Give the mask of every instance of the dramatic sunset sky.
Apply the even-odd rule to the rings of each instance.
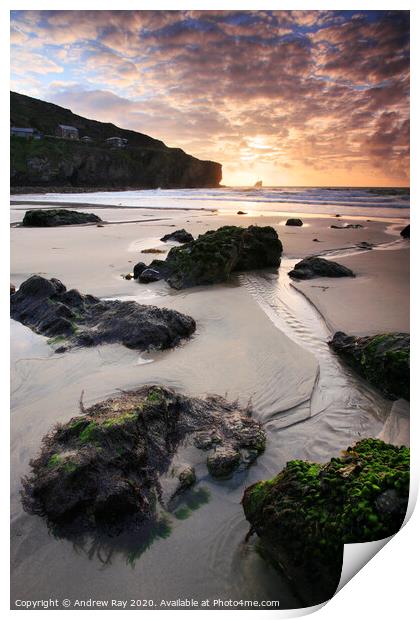
[[[204,159],[211,159],[223,163],[223,184],[247,185],[261,178],[266,185],[408,185],[409,113],[409,13],[366,11],[136,11],[13,11],[11,19],[12,90],[68,107],[78,114],[143,132]]]

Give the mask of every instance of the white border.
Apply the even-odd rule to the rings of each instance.
[[[412,111],[419,110],[418,87],[418,67],[420,61],[415,33],[420,32],[418,14],[414,2],[380,2],[356,3],[352,6],[345,2],[264,2],[262,8],[260,2],[250,1],[235,2],[227,0],[223,2],[162,2],[155,0],[152,7],[146,3],[119,0],[118,4],[87,0],[24,2],[16,0],[3,5],[0,23],[2,53],[1,57],[2,87],[1,107],[2,145],[1,212],[2,224],[0,228],[1,244],[2,290],[5,294],[4,302],[1,306],[3,333],[3,350],[7,348],[9,318],[6,295],[9,277],[9,190],[8,165],[9,151],[9,11],[23,9],[115,10],[134,9],[173,10],[177,9],[248,10],[256,9],[331,10],[411,10],[412,95]],[[418,568],[420,512],[418,508],[406,525],[331,601],[315,613],[318,620],[348,620],[374,618],[395,620],[396,616],[409,620],[418,616]],[[417,323],[413,321],[412,332],[415,347],[412,353],[413,377],[411,438],[412,482],[413,492],[417,495],[419,476],[419,398],[415,379],[419,370],[417,348],[418,340]],[[9,449],[6,417],[9,405],[9,365],[6,352],[0,358],[2,434],[1,466],[3,498],[8,496]],[[419,124],[416,114],[412,114],[412,157],[411,194],[412,216],[414,232],[412,246],[412,264],[417,266],[418,250],[418,217],[416,211],[420,209],[418,185],[419,169],[418,146]],[[9,610],[9,512],[3,501],[1,516],[1,532],[3,536],[0,588],[0,606],[7,616],[22,612]],[[240,612],[252,614],[253,620],[269,614],[279,617],[296,617],[300,612],[258,611]],[[160,618],[162,614],[169,614],[173,620],[184,618],[184,611],[156,612],[142,612],[142,616],[151,614],[153,618]],[[412,277],[412,317],[419,301],[419,291],[416,280]],[[218,619],[224,616],[232,618],[232,612],[222,611],[217,613]],[[216,612],[194,611],[194,616],[205,614],[207,618]],[[49,611],[53,618],[63,611]],[[83,613],[98,614],[102,611],[89,611]],[[107,613],[115,615],[125,612],[112,611]],[[69,617],[78,612],[68,611]],[[35,610],[34,614],[44,613]]]

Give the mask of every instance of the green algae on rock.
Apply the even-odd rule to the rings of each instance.
[[[234,466],[246,468],[252,460],[249,455],[264,451],[265,435],[260,425],[249,416],[250,412],[218,396],[212,396],[202,399],[185,396],[163,386],[145,386],[139,389],[127,392],[94,405],[85,411],[83,415],[71,419],[68,423],[58,426],[44,438],[39,456],[31,462],[32,474],[23,480],[23,505],[28,512],[44,516],[54,531],[66,535],[67,531],[122,531],[125,527],[134,528],[158,517],[159,505],[168,510],[174,494],[168,496],[168,502],[164,505],[163,497],[167,495],[165,486],[167,477],[176,476],[178,481],[175,493],[179,495],[194,484],[196,476],[193,468],[187,464],[180,471],[170,467],[178,448],[190,445],[195,454],[196,446],[195,438],[206,433],[210,436],[217,435],[220,446],[239,454]],[[211,442],[200,449],[211,450]]]
[[[227,281],[232,272],[245,271],[270,267],[279,267],[283,248],[275,230],[271,227],[250,226],[246,228],[235,226],[225,226],[213,231],[209,231],[201,235],[197,239],[178,247],[172,248],[164,261],[154,261],[148,266],[159,273],[161,279],[165,279],[172,288],[179,289],[201,285],[207,285]]]
[[[349,336],[342,332],[336,332],[330,344],[331,348],[348,364],[353,368],[364,378],[375,386],[387,397],[393,399],[404,398],[409,401],[410,395],[410,335],[406,333],[390,333],[364,337]]]
[[[321,464],[298,460],[292,461],[273,479],[256,483],[246,489],[242,501],[245,516],[251,524],[251,530],[260,536],[263,548],[273,562],[282,567],[293,580],[304,602],[311,605],[325,601],[334,594],[341,575],[343,544],[365,542],[382,539],[396,533],[404,521],[409,496],[409,449],[405,447],[396,447],[376,439],[364,439],[346,450],[341,458],[332,458],[329,463]]]

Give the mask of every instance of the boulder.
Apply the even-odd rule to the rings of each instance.
[[[22,222],[22,226],[26,227],[52,227],[68,225],[72,225],[102,222],[101,218],[92,213],[87,213],[66,209],[34,209],[26,211],[26,212]]]
[[[301,219],[297,218],[291,218],[287,220],[285,225],[288,226],[299,226],[297,227],[303,226],[303,223]]]
[[[134,266],[133,271],[133,275],[134,279],[138,279],[141,274],[147,267],[147,265],[143,262],[139,262]]]
[[[400,233],[401,236],[405,239],[409,239],[410,237],[410,225],[408,225],[402,229]]]
[[[181,339],[189,337],[195,330],[195,321],[190,317],[173,310],[145,305],[140,305],[133,301],[103,300],[91,295],[83,295],[74,289],[67,291],[65,286],[57,279],[48,280],[39,276],[32,276],[21,285],[19,289],[11,298],[11,317],[29,327],[35,332],[50,337],[53,345],[59,342],[62,352],[64,340],[67,349],[76,346],[91,346],[108,343],[119,343],[130,348],[141,350],[170,348],[177,345]]]
[[[159,280],[161,279],[161,275],[159,271],[155,269],[149,268],[147,268],[143,270],[139,276],[139,282],[144,283],[154,282]]]
[[[342,332],[336,332],[329,345],[346,363],[358,372],[361,376],[372,384],[387,397],[394,400],[400,398],[409,400],[410,380],[410,335],[406,333],[391,333],[362,337],[347,335]]]
[[[238,215],[244,215],[248,213],[241,210],[240,210],[238,211],[237,212]]]
[[[10,283],[10,295],[14,294],[16,292],[16,288],[14,284]]]
[[[273,479],[256,483],[246,489],[242,501],[245,516],[251,525],[250,534],[254,532],[260,537],[264,552],[275,565],[282,567],[289,576],[306,605],[321,603],[333,596],[340,579],[344,544],[376,541],[395,534],[401,527],[405,517],[409,493],[409,450],[405,447],[396,447],[376,439],[363,439],[345,451],[341,458],[333,458],[326,464],[313,463],[299,460],[290,461],[282,471]]]
[[[43,438],[41,452],[31,463],[32,472],[23,482],[23,503],[28,512],[44,516],[50,526],[65,534],[66,530],[76,531],[121,530],[126,528],[130,532],[145,522],[156,519],[161,498],[161,480],[169,470],[179,447],[195,445],[194,436],[202,431],[217,432],[223,449],[237,454],[235,465],[246,464],[245,458],[248,451],[263,452],[265,443],[265,435],[259,424],[250,417],[249,413],[219,396],[211,396],[201,399],[183,395],[165,387],[154,385],[123,393],[96,404],[65,424],[59,425]],[[179,484],[175,493],[179,494],[195,483],[196,475],[192,466],[184,467],[178,474]]]
[[[180,289],[200,285],[205,285],[223,282],[229,279],[232,272],[253,270],[268,267],[279,267],[282,250],[282,245],[275,230],[271,227],[251,226],[247,228],[232,226],[225,226],[215,231],[209,231],[194,240],[179,247],[173,247],[169,252],[165,261],[154,260],[149,267],[156,270],[173,288]]]
[[[218,446],[213,453],[208,456],[207,461],[207,466],[210,474],[215,477],[225,477],[231,475],[233,471],[237,468],[241,458],[240,452],[232,447]]]
[[[336,262],[313,256],[311,257],[307,257],[295,265],[293,270],[288,272],[289,276],[296,279],[310,279],[318,277],[355,277],[355,274],[348,268]]]
[[[184,229],[180,229],[168,234],[164,235],[160,240],[164,242],[171,241],[175,241],[182,244],[187,243],[194,240],[194,238],[191,233],[188,232]]]

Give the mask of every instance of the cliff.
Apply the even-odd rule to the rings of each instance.
[[[11,92],[11,126],[31,127],[42,133],[44,137],[40,140],[11,137],[11,187],[16,189],[22,186],[34,187],[117,188],[171,188],[218,187],[222,176],[222,168],[219,163],[200,160],[177,148],[169,148],[163,142],[134,131],[121,129],[112,124],[90,120],[74,114],[69,110],[56,105]],[[67,140],[53,136],[58,124],[70,125],[79,129],[79,136],[89,136],[93,141]],[[127,139],[128,143],[125,148],[112,148],[104,143],[107,138],[116,136]]]

